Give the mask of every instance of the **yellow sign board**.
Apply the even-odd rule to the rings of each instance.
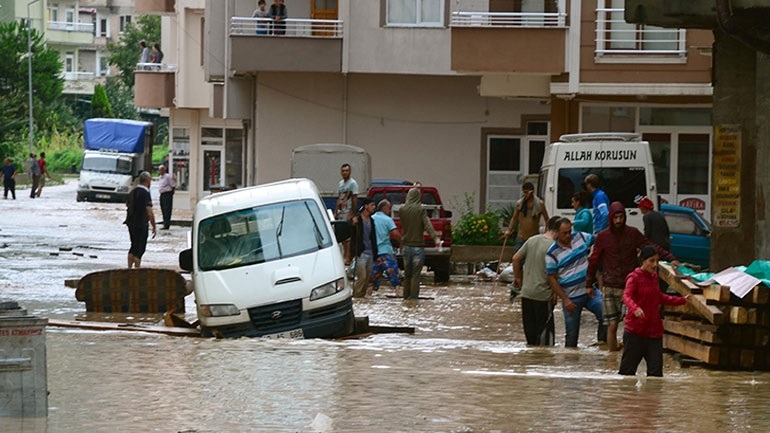
[[[742,137],[742,130],[740,125],[716,125],[715,131],[714,156],[713,160],[714,166],[713,170],[714,176],[714,199],[713,210],[714,226],[719,227],[738,227],[740,223],[740,189],[741,185],[740,178],[740,164]]]

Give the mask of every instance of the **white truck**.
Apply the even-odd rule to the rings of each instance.
[[[341,178],[340,169],[343,163],[351,164],[351,177],[356,180],[359,187],[359,197],[365,197],[371,182],[371,160],[369,154],[362,148],[350,145],[340,144],[312,144],[295,148],[292,152],[291,178],[307,178],[313,180],[318,189],[326,207],[333,210],[336,204],[338,184]]]
[[[89,201],[125,202],[136,179],[142,171],[150,170],[152,161],[152,144],[154,133],[154,124],[150,122],[120,119],[93,118],[85,120],[84,129],[84,152],[77,194],[77,202]]]

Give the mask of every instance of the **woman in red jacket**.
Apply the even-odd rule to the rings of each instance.
[[[639,364],[643,358],[647,362],[647,376],[662,376],[662,338],[664,329],[660,315],[660,305],[682,305],[687,302],[687,298],[668,295],[660,291],[658,283],[657,268],[659,255],[657,251],[652,245],[645,245],[641,250],[640,254],[641,266],[637,268],[627,276],[623,297],[623,301],[627,308],[623,339],[624,347],[619,371],[620,375],[635,375]]]

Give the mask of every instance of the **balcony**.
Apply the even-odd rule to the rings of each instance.
[[[92,72],[65,72],[61,74],[64,81],[63,94],[73,94],[92,95],[95,87],[95,74]]]
[[[135,10],[137,14],[160,15],[171,15],[175,14],[175,8],[176,0],[135,0]]]
[[[625,59],[631,62],[654,58],[662,60],[667,59],[677,62],[685,62],[687,53],[686,40],[686,31],[682,29],[670,29],[646,25],[627,23],[624,17],[624,8],[600,8],[596,8],[596,43],[595,54],[597,62]]]
[[[517,73],[557,75],[565,71],[566,14],[561,6],[558,12],[471,12],[459,11],[453,12],[451,22],[451,70],[465,72]]]
[[[137,107],[150,108],[168,108],[174,106],[175,90],[175,79],[176,65],[149,63],[138,63],[135,71],[134,98],[134,103]]]
[[[303,19],[286,19],[284,26],[274,24],[271,20],[262,18],[232,17],[230,24],[229,36],[230,52],[229,69],[235,72],[282,71],[341,72],[343,23],[339,20]]]
[[[77,45],[89,45],[93,43],[94,39],[94,25],[91,23],[85,23],[65,21],[48,21],[46,28],[46,40],[53,43]]]

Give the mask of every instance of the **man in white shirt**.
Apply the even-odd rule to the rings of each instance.
[[[169,173],[165,165],[161,165],[159,169],[159,181],[160,203],[163,218],[162,229],[167,231],[170,227],[173,204],[173,197],[176,185],[176,181],[173,175]]]
[[[341,166],[341,174],[342,178],[339,182],[338,187],[338,199],[335,208],[335,213],[336,219],[351,222],[354,215],[354,210],[358,209],[358,200],[359,188],[356,180],[351,177],[351,168],[350,164],[346,163]],[[349,265],[351,261],[350,256],[350,240],[344,242],[345,265]]]

